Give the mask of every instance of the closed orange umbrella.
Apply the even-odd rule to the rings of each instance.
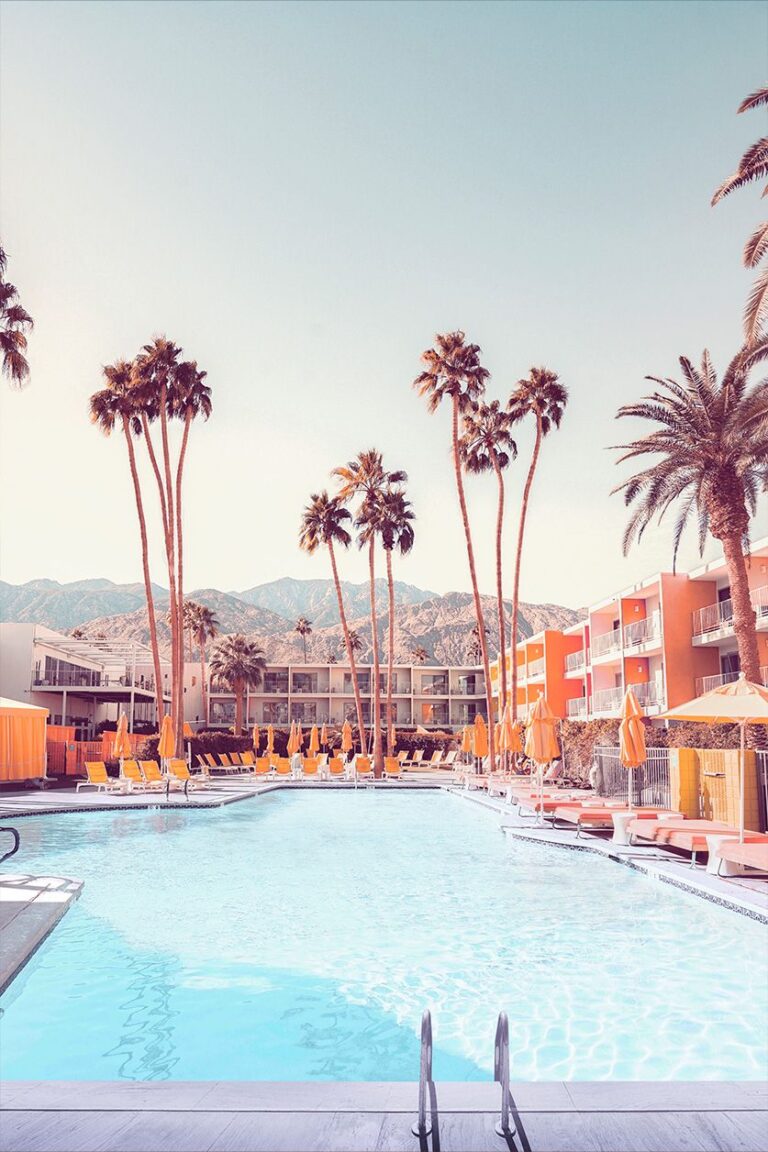
[[[116,759],[126,759],[131,757],[132,752],[131,745],[128,733],[128,725],[126,713],[122,712],[118,722],[113,749],[113,754]]]
[[[252,734],[252,743],[255,753],[258,754],[260,741],[260,733],[258,725],[254,723]]]
[[[272,724],[269,724],[267,728],[267,741],[266,750],[268,754],[274,754],[274,728]]]
[[[323,723],[321,731],[320,740],[320,744],[324,749],[328,744],[328,736],[327,727],[325,723]]]
[[[183,739],[193,739],[195,734],[189,723],[185,721],[183,725]]]
[[[472,727],[469,725],[465,725],[462,732],[461,745],[461,751],[465,754],[471,754],[472,750]]]
[[[348,720],[345,720],[342,728],[341,739],[341,750],[346,753],[352,750],[353,746],[352,729]]]
[[[296,750],[296,729],[295,722],[291,722],[290,730],[287,745],[287,752],[290,757]]]
[[[517,754],[523,754],[522,724],[518,721],[513,721],[510,728],[508,751]]]
[[[390,735],[389,733],[390,742],[393,752],[395,750],[397,742],[397,735],[396,728],[393,723],[390,728]]]
[[[479,713],[475,716],[474,729],[474,755],[481,759],[487,756],[489,750],[488,737],[488,733],[484,717]]]
[[[628,770],[628,802],[630,809],[633,805],[633,782],[632,775],[633,769],[644,763],[646,759],[646,745],[644,725],[642,721],[643,713],[632,689],[628,688],[623,699],[619,732],[620,749],[619,753],[621,762]]]
[[[161,759],[171,759],[175,754],[175,740],[170,714],[164,714],[162,721],[158,746],[158,754]]]
[[[320,747],[320,741],[317,726],[313,725],[311,730],[308,748],[309,754],[312,756],[316,755],[319,751]]]
[[[530,721],[525,740],[525,754],[537,764],[539,801],[536,821],[540,821],[541,817],[543,784],[543,765],[558,757],[560,753],[556,732],[557,718],[549,706],[544,696],[540,696],[533,705],[530,715]]]

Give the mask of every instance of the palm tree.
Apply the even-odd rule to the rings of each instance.
[[[380,499],[387,486],[407,482],[407,474],[401,471],[389,473],[385,470],[381,453],[374,449],[359,452],[357,457],[346,465],[334,469],[332,475],[340,481],[339,498],[344,504],[360,496],[361,503],[355,523],[359,530],[358,546],[368,548],[371,628],[372,636],[373,767],[376,777],[383,773],[383,754],[381,736],[380,662],[376,596],[375,565],[375,542],[379,533],[378,510]]]
[[[395,605],[392,554],[396,549],[402,557],[407,555],[413,547],[415,536],[412,524],[414,518],[411,502],[406,499],[402,490],[389,487],[381,494],[378,504],[378,528],[385,554],[388,591],[388,649],[386,706],[387,728],[387,756],[395,755],[392,740],[393,713],[392,700],[392,686],[394,667]]]
[[[208,691],[206,665],[206,648],[208,641],[215,639],[219,633],[220,629],[219,621],[212,609],[199,603],[196,607],[194,626],[194,639],[198,646],[200,655],[202,706],[204,721],[208,724]]]
[[[480,349],[478,345],[465,343],[465,335],[462,330],[435,336],[435,347],[426,350],[421,357],[426,367],[413,383],[420,396],[426,396],[430,413],[434,413],[446,397],[450,399],[452,415],[452,445],[455,479],[466,544],[475,611],[480,639],[485,680],[487,716],[489,723],[493,721],[493,706],[489,664],[482,605],[477,581],[474,551],[463,481],[460,448],[460,419],[472,403],[477,402],[484,393],[489,373],[480,363]],[[495,769],[495,754],[491,745],[491,769]]]
[[[72,630],[71,634],[72,638],[77,639],[81,639],[85,638],[85,630],[81,627],[77,627]]]
[[[176,738],[181,741],[183,721],[183,632],[184,627],[183,606],[183,537],[182,514],[182,480],[190,429],[193,420],[199,417],[207,421],[212,411],[211,388],[204,383],[207,373],[198,369],[196,362],[187,360],[178,366],[173,387],[169,394],[172,415],[183,421],[183,430],[177,465],[175,481],[175,526],[176,536],[178,627],[179,632],[178,655],[178,682],[180,689],[179,730]]]
[[[200,606],[196,601],[188,600],[183,603],[183,615],[184,629],[187,635],[188,655],[190,663],[193,655],[193,637],[196,619]]]
[[[169,411],[173,409],[169,398],[175,391],[181,348],[159,335],[149,344],[145,344],[135,363],[134,385],[146,443],[159,491],[169,582],[169,611],[171,622],[171,712],[174,731],[179,734],[179,717],[182,713],[179,679],[179,644],[183,643],[181,618],[177,588],[174,501],[168,428]],[[159,467],[150,435],[150,421],[160,420],[164,480]]]
[[[234,634],[223,638],[212,654],[210,665],[212,677],[228,686],[235,696],[235,736],[242,732],[245,694],[247,688],[254,688],[260,686],[267,665],[263,650],[255,643],[247,640],[243,634]]]
[[[428,658],[429,654],[426,648],[416,645],[411,651],[411,655],[414,662],[422,666]]]
[[[498,400],[493,400],[490,404],[476,403],[465,413],[463,424],[464,430],[460,445],[462,460],[466,471],[471,474],[481,474],[492,470],[495,475],[498,489],[495,548],[500,677],[500,713],[504,710],[507,700],[506,653],[506,624],[503,591],[502,545],[505,492],[503,471],[517,455],[517,446],[511,434],[512,422],[509,413],[502,410]]]
[[[716,191],[711,202],[713,207],[731,192],[751,182],[768,177],[768,137],[762,137],[745,152],[736,171]],[[744,317],[745,339],[748,346],[756,342],[768,317],[768,268],[765,268],[756,281],[748,299]],[[768,250],[768,222],[762,222],[746,242],[742,257],[745,268],[754,269],[759,265]],[[738,114],[768,104],[768,88],[761,88],[746,97],[737,110]]]
[[[135,402],[136,397],[132,387],[132,364],[120,359],[115,364],[104,367],[103,373],[107,386],[90,397],[90,419],[108,437],[117,426],[122,428],[127,448],[139,524],[142,555],[142,563],[151,647],[155,680],[155,688],[158,725],[164,712],[163,703],[163,688],[153,593],[149,565],[148,541],[142,494],[136,460],[133,439],[142,429],[136,415]]]
[[[768,338],[764,338],[756,348],[743,350],[732,360],[719,384],[708,353],[704,352],[699,370],[685,356],[679,359],[684,381],[646,377],[659,388],[640,402],[620,407],[617,417],[633,417],[653,422],[657,427],[646,436],[618,447],[624,452],[617,463],[651,454],[655,461],[613,490],[623,493],[626,506],[636,503],[623,537],[625,555],[634,540],[639,541],[655,515],[660,521],[670,506],[681,501],[673,536],[673,563],[687,522],[693,515],[698,523],[700,552],[709,533],[722,544],[729,579],[735,629],[741,668],[748,680],[759,683],[759,662],[756,632],[756,615],[751,602],[744,553],[751,516],[755,515],[759,492],[768,488],[768,383],[761,381],[750,390],[747,381],[751,368],[768,355]]]
[[[364,649],[365,645],[363,640],[357,630],[351,629],[349,632],[349,642],[353,652],[357,654],[361,653]]]
[[[357,678],[355,652],[345,610],[335,554],[336,544],[348,549],[352,538],[344,523],[351,520],[350,513],[337,498],[331,498],[327,491],[311,494],[309,503],[303,510],[299,541],[300,547],[309,554],[314,554],[319,546],[324,545],[328,548],[342,629],[351,671],[362,754],[366,754],[366,737],[361,696]]]
[[[515,563],[510,637],[511,651],[511,697],[513,717],[517,719],[517,690],[518,670],[516,654],[518,635],[519,589],[524,536],[530,493],[543,438],[554,428],[559,428],[568,396],[567,389],[560,382],[556,373],[544,367],[532,367],[527,378],[519,380],[508,401],[507,410],[512,422],[516,423],[531,415],[535,418],[536,426],[535,444],[525,484],[521,506]]]
[[[483,647],[477,625],[474,625],[469,634],[470,638],[467,652],[469,659],[476,663],[481,660]],[[489,632],[486,626],[485,631]]]
[[[12,387],[21,388],[28,380],[30,371],[26,357],[27,343],[26,331],[32,329],[34,323],[31,317],[18,301],[18,290],[13,284],[6,280],[7,254],[0,244],[0,350],[2,354],[2,372],[9,380]]]
[[[295,626],[294,631],[298,633],[302,638],[303,646],[304,663],[307,664],[307,636],[312,635],[312,622],[302,615],[299,618]]]

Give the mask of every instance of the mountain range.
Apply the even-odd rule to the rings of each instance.
[[[209,587],[188,592],[186,598],[208,605],[218,617],[221,635],[240,631],[261,645],[270,663],[302,663],[304,656],[303,641],[295,631],[295,622],[302,614],[312,622],[313,632],[307,639],[307,660],[318,662],[344,658],[343,637],[339,620],[335,590],[331,580],[299,580],[287,577],[238,592],[224,592]],[[61,584],[41,578],[18,586],[0,581],[0,620],[41,623],[62,632],[79,628],[86,637],[102,633],[111,638],[148,642],[149,636],[143,584],[116,584],[102,578]],[[416,648],[425,648],[428,664],[461,664],[472,662],[469,653],[475,618],[472,596],[457,591],[441,595],[396,581],[395,660],[410,663]],[[520,604],[519,636],[529,636],[545,628],[565,628],[579,619],[579,612],[557,604]],[[362,662],[371,660],[371,637],[368,584],[343,583],[347,619],[363,641]],[[167,650],[170,638],[165,613],[168,602],[168,590],[154,587],[160,643]],[[485,595],[482,603],[493,653],[496,649],[496,600]],[[377,582],[380,636],[384,638],[388,625],[386,582]],[[512,606],[505,602],[508,620]]]

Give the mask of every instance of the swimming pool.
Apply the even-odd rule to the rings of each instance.
[[[23,820],[20,869],[86,879],[83,894],[1,999],[0,1071],[5,1078],[60,1079],[412,1080],[418,1078],[420,1014],[425,1006],[433,1009],[435,1079],[476,1080],[491,1076],[495,1021],[500,1008],[509,1012],[512,1079],[756,1079],[767,1075],[768,997],[765,926],[588,853],[573,852],[504,837],[489,811],[444,793],[280,791],[215,810],[69,814]]]

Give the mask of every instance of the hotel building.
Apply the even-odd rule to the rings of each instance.
[[[737,679],[739,663],[726,565],[722,557],[684,574],[660,573],[591,605],[580,622],[564,630],[547,630],[519,642],[515,653],[518,671],[517,704],[521,712],[543,694],[558,717],[579,720],[617,718],[625,690],[631,686],[646,714],[652,717],[718,685]],[[755,542],[750,551],[747,570],[752,601],[756,612],[760,672],[763,683],[768,683],[768,537]],[[499,659],[490,667],[495,697],[499,690]],[[511,653],[507,653],[507,670],[511,670]]]

